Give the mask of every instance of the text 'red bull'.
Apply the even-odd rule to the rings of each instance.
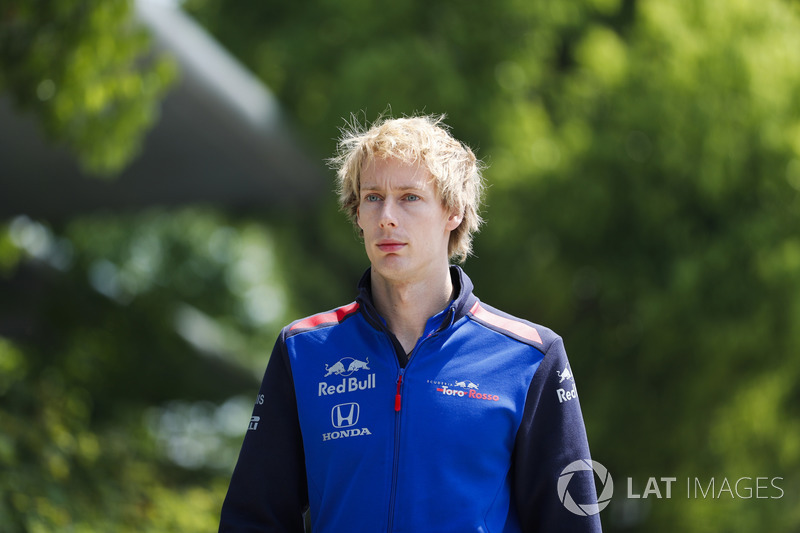
[[[318,387],[318,396],[325,396],[357,391],[362,390],[374,389],[376,386],[376,378],[374,373],[369,375],[366,379],[360,380],[357,377],[343,378],[340,384],[336,385],[330,385],[325,382],[319,382]]]

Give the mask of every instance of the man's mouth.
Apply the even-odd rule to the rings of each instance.
[[[382,252],[387,253],[391,253],[396,252],[403,248],[406,244],[400,241],[385,239],[377,242],[377,246]]]

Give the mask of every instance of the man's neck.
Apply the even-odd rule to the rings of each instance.
[[[395,282],[385,278],[373,271],[371,278],[372,298],[376,308],[386,321],[390,331],[395,335],[406,353],[410,353],[417,341],[423,334],[428,319],[446,308],[453,296],[453,284],[446,264],[436,275],[417,281]]]

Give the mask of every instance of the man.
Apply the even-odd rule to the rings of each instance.
[[[334,163],[338,170],[340,201],[361,232],[371,267],[362,277],[356,302],[295,322],[283,329],[272,353],[222,512],[220,531],[303,531],[302,513],[308,507],[313,532],[439,532],[600,531],[599,517],[574,515],[561,503],[560,474],[569,463],[590,457],[574,379],[560,338],[548,329],[505,314],[473,296],[471,281],[459,267],[449,265],[449,258],[464,259],[470,251],[472,235],[481,224],[478,209],[483,187],[479,162],[470,150],[452,137],[437,117],[380,120],[367,131],[346,132]],[[568,479],[569,498],[581,505],[597,502],[591,472],[578,472]]]

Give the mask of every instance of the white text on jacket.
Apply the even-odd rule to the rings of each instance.
[[[319,382],[318,387],[318,396],[327,396],[349,392],[372,389],[376,388],[376,381],[375,374],[373,373],[368,375],[366,379],[360,380],[355,377],[343,378],[338,385],[330,385],[325,382]]]

